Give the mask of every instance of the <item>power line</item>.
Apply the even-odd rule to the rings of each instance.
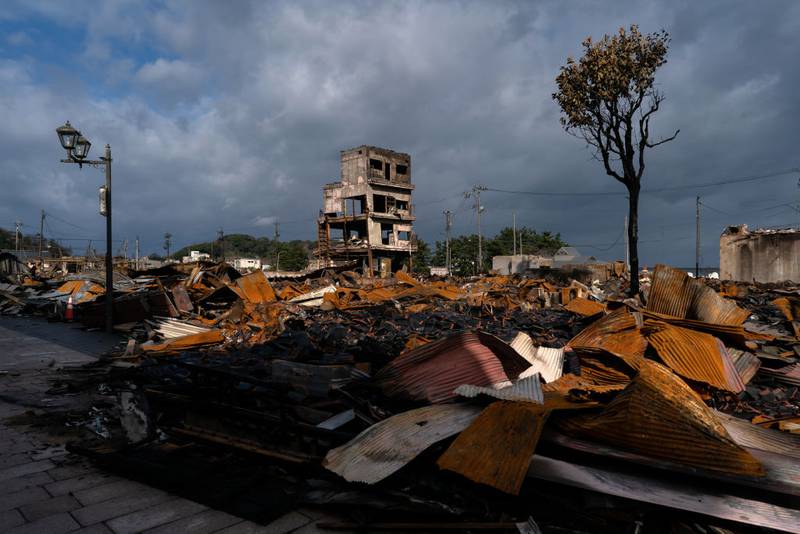
[[[761,175],[742,177],[697,184],[692,184],[645,189],[640,190],[642,194],[649,194],[682,190],[688,190],[749,182],[773,178],[781,176],[800,173],[800,168],[791,168]],[[498,192],[512,194],[521,194],[535,196],[559,196],[576,197],[617,196],[627,196],[628,192],[586,192],[564,191],[559,192],[551,191],[527,191],[511,190],[495,188],[487,188],[488,191]]]
[[[87,228],[78,225],[68,221],[55,215],[50,212],[47,212],[47,216],[51,218],[55,219],[70,226],[83,230],[87,230]]]

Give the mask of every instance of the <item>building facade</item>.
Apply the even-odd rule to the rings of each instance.
[[[800,229],[758,229],[750,231],[746,225],[728,226],[720,239],[720,279],[749,282],[771,283],[787,281],[800,282]]]
[[[414,218],[412,208],[411,160],[410,155],[365,145],[341,152],[341,181],[324,185],[324,205],[318,220],[318,257],[327,265],[345,261],[361,260],[363,265],[372,271],[388,272],[398,269],[405,263],[410,263],[413,253],[417,250],[413,227]]]

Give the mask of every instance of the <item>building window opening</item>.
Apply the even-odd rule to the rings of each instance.
[[[398,240],[401,241],[410,241],[411,239],[411,232],[409,231],[399,231],[398,234]]]
[[[383,162],[379,160],[375,159],[370,159],[369,161],[371,169],[380,170],[384,169],[383,168]]]
[[[400,164],[396,164],[395,168],[396,174],[401,175],[406,175],[408,172],[408,166],[406,165]]]
[[[366,196],[358,196],[360,197],[355,197],[351,199],[351,207],[353,215],[360,215],[365,213],[366,207]]]
[[[384,169],[384,176],[385,180],[389,181],[391,178],[391,163],[387,162]]]
[[[396,209],[400,211],[408,211],[408,202],[404,200],[396,200]]]
[[[344,236],[343,229],[339,228],[330,228],[330,240],[333,241],[342,241],[344,240]]]
[[[382,213],[386,213],[387,205],[387,197],[383,195],[373,195],[373,208],[375,212]]]
[[[381,223],[381,241],[383,245],[392,245],[394,236],[393,231],[393,224]]]

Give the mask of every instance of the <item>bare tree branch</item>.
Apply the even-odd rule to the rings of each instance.
[[[678,129],[671,137],[663,139],[655,143],[650,143],[648,142],[646,146],[649,148],[652,148],[673,140],[676,138],[680,131],[680,129]]]

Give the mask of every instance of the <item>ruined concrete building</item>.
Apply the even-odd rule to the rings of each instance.
[[[720,239],[720,278],[727,280],[768,283],[787,281],[800,282],[800,229],[760,229],[749,231],[746,225],[728,226]]]
[[[398,269],[403,263],[410,263],[412,254],[416,251],[416,240],[413,233],[413,220],[411,197],[414,187],[411,183],[411,164],[410,155],[365,145],[341,152],[341,181],[324,185],[324,206],[318,221],[318,255],[324,264],[359,259],[371,270],[386,272]]]

